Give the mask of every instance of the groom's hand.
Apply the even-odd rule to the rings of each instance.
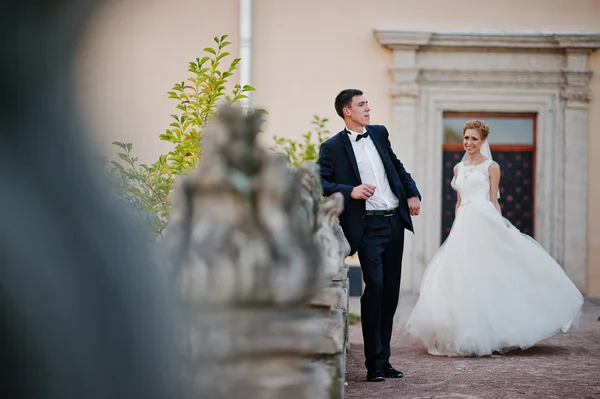
[[[355,186],[351,193],[351,198],[356,199],[360,199],[365,200],[372,196],[374,194],[375,190],[376,187],[372,185],[368,184],[364,184],[357,186]]]
[[[408,203],[409,211],[411,216],[415,216],[419,215],[420,211],[420,201],[418,197],[412,197],[408,199]]]

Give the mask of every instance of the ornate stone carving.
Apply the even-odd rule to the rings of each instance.
[[[315,162],[307,161],[298,166],[297,174],[301,184],[301,196],[302,208],[309,223],[315,234],[315,239],[320,251],[326,281],[330,281],[335,275],[339,274],[340,270],[344,265],[344,259],[350,252],[350,248],[339,223],[339,218],[344,208],[344,196],[340,193],[335,193],[326,199],[322,198],[322,186],[320,180],[319,167]]]
[[[564,72],[566,82],[569,86],[582,87],[587,87],[592,75],[592,70],[568,70],[567,68]]]
[[[585,87],[571,86],[566,86],[561,92],[561,97],[568,101],[588,103],[591,99],[591,92],[589,88]]]
[[[316,230],[317,212],[322,199],[322,186],[320,180],[319,168],[313,161],[306,161],[299,166],[297,170],[297,174],[301,184],[301,197],[302,207],[311,229]]]
[[[300,185],[293,169],[289,168],[282,157],[266,152],[255,143],[261,116],[257,113],[243,118],[240,111],[233,108],[222,108],[214,122],[207,127],[203,139],[203,159],[199,168],[183,181],[176,195],[172,224],[168,229],[173,238],[165,237],[178,264],[182,295],[189,301],[219,303],[291,303],[306,300],[318,290],[321,277],[321,263],[302,201]]]
[[[332,195],[320,205],[318,210],[317,229],[315,237],[320,248],[322,260],[326,277],[330,280],[339,273],[344,264],[344,260],[350,251],[349,245],[341,229],[338,218],[344,208],[344,196],[340,193],[336,193]]]
[[[310,306],[317,294],[332,293],[337,297],[337,304],[344,302],[344,287],[338,283],[338,288],[324,271],[325,261],[332,269],[335,262],[338,272],[343,266],[343,250],[336,231],[337,217],[343,208],[343,199],[335,195],[320,208],[322,193],[318,168],[315,163],[306,163],[297,169],[289,166],[282,156],[264,150],[255,142],[260,123],[260,114],[244,115],[239,108],[222,107],[204,132],[202,164],[182,181],[174,196],[174,209],[169,228],[162,243],[173,261],[181,300],[185,309],[181,346],[184,359],[182,386],[185,398],[205,397],[216,398],[262,398],[319,399],[343,397],[346,330],[345,311],[334,311],[331,303]]]
[[[391,88],[390,92],[393,97],[401,97],[416,98],[419,93],[419,85],[415,82],[402,82],[396,83]]]

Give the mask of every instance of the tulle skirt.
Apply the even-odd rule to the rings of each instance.
[[[421,339],[430,354],[452,356],[482,356],[518,348],[525,349],[553,335],[559,331],[566,332],[577,325],[584,298],[555,260],[532,238],[522,233],[499,214],[490,201],[464,204],[459,210],[449,236],[428,266],[423,277],[419,298],[406,324],[408,333]]]

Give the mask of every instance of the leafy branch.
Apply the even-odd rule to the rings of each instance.
[[[102,158],[102,165],[109,170],[114,182],[115,192],[132,208],[137,219],[159,238],[168,223],[171,211],[168,199],[173,190],[176,179],[196,167],[202,155],[201,138],[207,123],[215,113],[220,102],[224,101],[233,104],[249,97],[245,93],[256,90],[251,86],[235,84],[229,92],[225,87],[238,66],[241,58],[236,58],[222,68],[225,59],[232,55],[225,49],[232,43],[227,40],[228,35],[213,38],[217,46],[204,48],[205,56],[189,63],[188,71],[191,75],[187,80],[175,84],[167,97],[178,101],[176,108],[179,112],[171,115],[173,121],[163,134],[159,134],[159,139],[173,144],[173,149],[166,154],[162,154],[153,164],[139,163],[139,159],[132,152],[134,143],[112,142],[118,148],[117,153],[118,159],[109,162],[106,158]]]
[[[311,130],[304,134],[301,141],[296,141],[291,139],[274,136],[273,139],[276,144],[269,149],[283,154],[289,163],[297,167],[305,161],[314,161],[318,160],[320,144],[329,137],[330,131],[325,128],[329,118],[321,118],[315,114],[312,123],[314,131]],[[314,135],[316,135],[316,142],[313,142]]]

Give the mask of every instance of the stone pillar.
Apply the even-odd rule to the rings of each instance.
[[[405,167],[411,174],[419,186],[419,176],[423,176],[418,154],[415,150],[418,146],[417,124],[418,112],[417,106],[419,93],[419,88],[417,81],[420,71],[417,67],[416,61],[418,46],[406,45],[402,46],[393,46],[393,64],[390,69],[394,83],[391,88],[392,102],[392,124],[388,128],[393,149]],[[423,271],[423,263],[418,261],[419,257],[420,240],[424,239],[424,232],[420,230],[422,224],[417,218],[413,218],[416,236],[408,232],[405,236],[405,246],[403,260],[403,274],[401,282],[401,290],[407,292],[417,292],[420,285]]]
[[[394,150],[402,161],[410,168],[414,168],[415,162],[415,133],[417,114],[417,100],[419,93],[419,88],[417,82],[419,70],[416,66],[416,58],[417,46],[400,46],[394,47],[393,58],[393,64],[390,70],[394,82],[391,89],[391,94],[393,99],[392,118],[392,127],[387,127],[390,131],[390,139]]]
[[[564,171],[565,175],[564,202],[564,255],[563,266],[567,274],[578,288],[585,292],[586,288],[586,268],[587,220],[586,211],[587,207],[588,163],[588,103],[592,97],[588,85],[592,72],[587,67],[588,49],[567,48],[567,67],[563,70],[565,77],[566,84],[563,88],[561,94],[564,104],[564,118],[565,140],[564,146],[569,149],[566,153]]]

